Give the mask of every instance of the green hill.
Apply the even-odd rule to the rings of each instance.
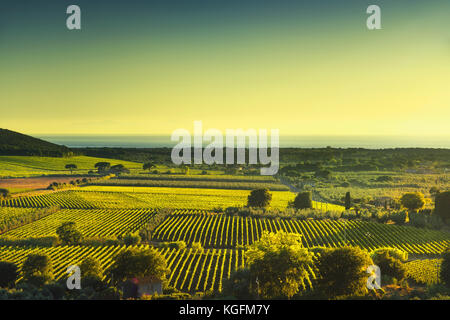
[[[68,147],[54,144],[49,142],[26,135],[5,129],[0,129],[0,155],[40,156],[60,157],[73,155],[73,152]]]

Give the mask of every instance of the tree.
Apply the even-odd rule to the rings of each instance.
[[[10,193],[8,189],[1,188],[0,191],[0,198],[6,198],[8,197]]]
[[[425,204],[424,197],[422,193],[417,192],[415,193],[407,193],[403,195],[400,199],[401,204],[410,211],[415,211],[422,208]]]
[[[335,298],[340,296],[355,295],[360,295],[367,292],[366,284],[369,274],[365,272],[369,266],[373,264],[369,255],[364,251],[357,247],[342,247],[323,252],[318,261],[319,285],[321,291],[329,298]]]
[[[312,254],[306,249],[302,247],[301,236],[300,234],[282,232],[272,233],[264,232],[259,240],[249,247],[246,253],[251,278],[251,282],[258,285],[253,285],[256,295],[264,299],[283,298],[290,298],[299,292],[301,285],[308,278],[308,266],[312,264]]]
[[[434,197],[440,192],[439,188],[435,186],[434,186],[430,188],[429,191],[430,195],[432,195]]]
[[[250,207],[261,207],[263,208],[268,206],[269,205],[272,198],[272,194],[271,193],[270,194],[268,189],[264,188],[259,188],[261,189],[256,189],[251,191],[248,197],[248,202],[247,206]]]
[[[231,297],[235,298],[239,300],[248,300],[257,298],[256,293],[256,289],[257,287],[255,281],[253,281],[249,269],[239,269],[231,274],[230,278],[224,281],[222,294],[226,297]]]
[[[64,222],[57,228],[56,233],[61,241],[65,244],[68,245],[73,245],[78,244],[81,242],[82,238],[82,234],[77,230],[75,222]]]
[[[45,254],[29,254],[23,264],[22,268],[23,282],[31,284],[35,286],[41,286],[47,283],[53,279],[52,268],[51,260],[49,256]]]
[[[103,276],[103,271],[99,262],[99,261],[92,257],[87,257],[81,262],[80,267],[81,276],[84,277],[95,277],[102,278]]]
[[[140,243],[141,241],[141,237],[137,234],[127,233],[123,238],[123,240],[124,244],[128,246],[131,245],[135,245]]]
[[[442,256],[443,260],[440,269],[440,279],[446,286],[446,287],[450,288],[450,248],[447,248],[446,252],[445,250]]]
[[[149,171],[157,167],[152,163],[150,162],[146,162],[148,163],[144,163],[143,166],[143,170],[149,170]]]
[[[19,275],[18,268],[14,263],[8,262],[0,261],[0,287],[13,287]]]
[[[297,209],[305,209],[312,208],[311,192],[309,191],[305,191],[303,192],[299,192],[294,200],[293,206]]]
[[[82,288],[92,288],[97,291],[104,289],[104,284],[102,283],[103,271],[99,262],[99,261],[91,257],[87,257],[80,263],[81,280],[81,284]]]
[[[97,168],[98,172],[98,173],[102,173],[106,171],[110,168],[110,163],[108,162],[99,162],[97,163],[96,163],[94,167]]]
[[[372,251],[371,257],[375,265],[379,267],[382,275],[386,275],[401,281],[406,278],[406,268],[404,264],[408,259],[408,253],[402,251],[398,249],[390,248],[380,248]]]
[[[345,199],[345,209],[348,210],[351,208],[351,199],[350,192],[346,192]]]
[[[330,171],[325,169],[326,170],[317,170],[315,173],[315,177],[319,178],[330,179],[331,177],[331,173]]]
[[[448,222],[450,219],[450,191],[447,191],[436,194],[435,201],[435,214],[441,217],[444,222]]]
[[[110,274],[113,280],[116,284],[132,278],[137,278],[152,277],[157,279],[164,280],[168,270],[166,261],[159,251],[153,248],[143,249],[129,248],[116,256],[110,270]]]
[[[77,169],[77,165],[73,164],[67,164],[65,167],[65,168],[70,170],[71,172],[72,175],[72,171],[75,169]]]
[[[129,169],[128,169],[121,164],[119,164],[110,167],[110,171],[113,173],[121,174],[122,173],[128,173],[130,172]]]

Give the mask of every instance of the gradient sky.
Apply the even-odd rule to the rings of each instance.
[[[193,120],[202,120],[205,128],[279,128],[281,135],[450,135],[450,0],[415,1],[411,0],[381,1],[280,1],[190,0],[132,1],[46,1],[0,0],[0,127],[31,134],[169,134],[178,127],[193,130]],[[66,6],[78,3],[82,12],[82,30],[70,31],[66,29]],[[382,30],[369,31],[366,27],[366,7],[377,3],[382,9]]]

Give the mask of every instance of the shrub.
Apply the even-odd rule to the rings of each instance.
[[[75,222],[64,222],[57,228],[56,233],[61,241],[65,244],[68,245],[75,245],[80,243],[82,239],[82,234],[76,229],[76,225]]]
[[[447,288],[450,288],[450,248],[446,248],[448,249],[443,253],[442,257],[443,259],[440,270],[440,280],[444,283]]]
[[[139,244],[141,242],[141,238],[138,234],[134,234],[128,233],[123,237],[123,243],[128,246]]]
[[[436,194],[435,201],[435,214],[440,217],[441,217],[444,222],[448,223],[450,219],[450,191],[445,191],[447,192],[443,192]]]
[[[17,279],[19,274],[18,271],[18,267],[13,263],[8,262],[0,261],[0,287],[13,287]]]
[[[406,211],[402,210],[400,211],[395,211],[390,214],[389,218],[397,224],[404,224],[406,219],[407,215]]]
[[[193,242],[191,245],[191,247],[193,250],[201,253],[204,250],[200,242]]]
[[[9,197],[10,193],[8,189],[0,188],[0,200],[1,198],[5,198]]]
[[[373,264],[372,260],[366,252],[357,247],[340,247],[342,248],[333,249],[323,252],[318,261],[318,269],[320,277],[319,281],[319,285],[321,292],[330,298],[336,298],[341,296],[356,295],[361,295],[367,292],[366,284],[369,274],[365,272],[369,266]]]
[[[147,249],[140,249],[130,248],[118,254],[115,258],[110,270],[110,275],[114,281],[114,282],[119,283],[128,279],[135,278],[143,278],[150,277],[162,280],[164,280],[168,271],[166,261],[159,251],[153,248]]]
[[[308,209],[312,208],[311,192],[307,191],[303,192],[301,192],[297,194],[296,198],[294,200],[293,204],[294,208],[299,209]]]
[[[421,193],[415,192],[417,193],[407,193],[403,195],[400,199],[401,204],[410,211],[415,211],[422,208],[423,207],[425,203],[423,194]]]
[[[409,224],[415,227],[425,227],[427,223],[427,221],[426,216],[422,213],[414,212],[410,212],[409,215]]]
[[[35,286],[41,286],[47,283],[53,279],[52,268],[51,261],[49,256],[45,254],[29,254],[23,264],[22,269],[23,278],[23,282],[28,283]]]
[[[187,247],[185,242],[183,241],[176,241],[174,242],[166,242],[160,243],[160,247],[165,248],[175,249],[179,250],[184,249]]]
[[[248,202],[247,206],[250,207],[267,207],[272,199],[272,195],[267,188],[260,188],[260,189],[256,189],[251,191],[248,197]]]

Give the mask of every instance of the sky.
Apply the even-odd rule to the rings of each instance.
[[[48,1],[0,0],[0,127],[31,134],[169,134],[180,127],[193,131],[193,121],[202,120],[204,129],[280,129],[280,135],[382,135],[450,136],[450,0],[349,1],[225,0],[98,1],[70,0]],[[75,3],[81,7],[81,30],[68,30],[66,26],[66,7]],[[372,3],[381,7],[381,30],[368,30],[366,26],[366,9]]]

